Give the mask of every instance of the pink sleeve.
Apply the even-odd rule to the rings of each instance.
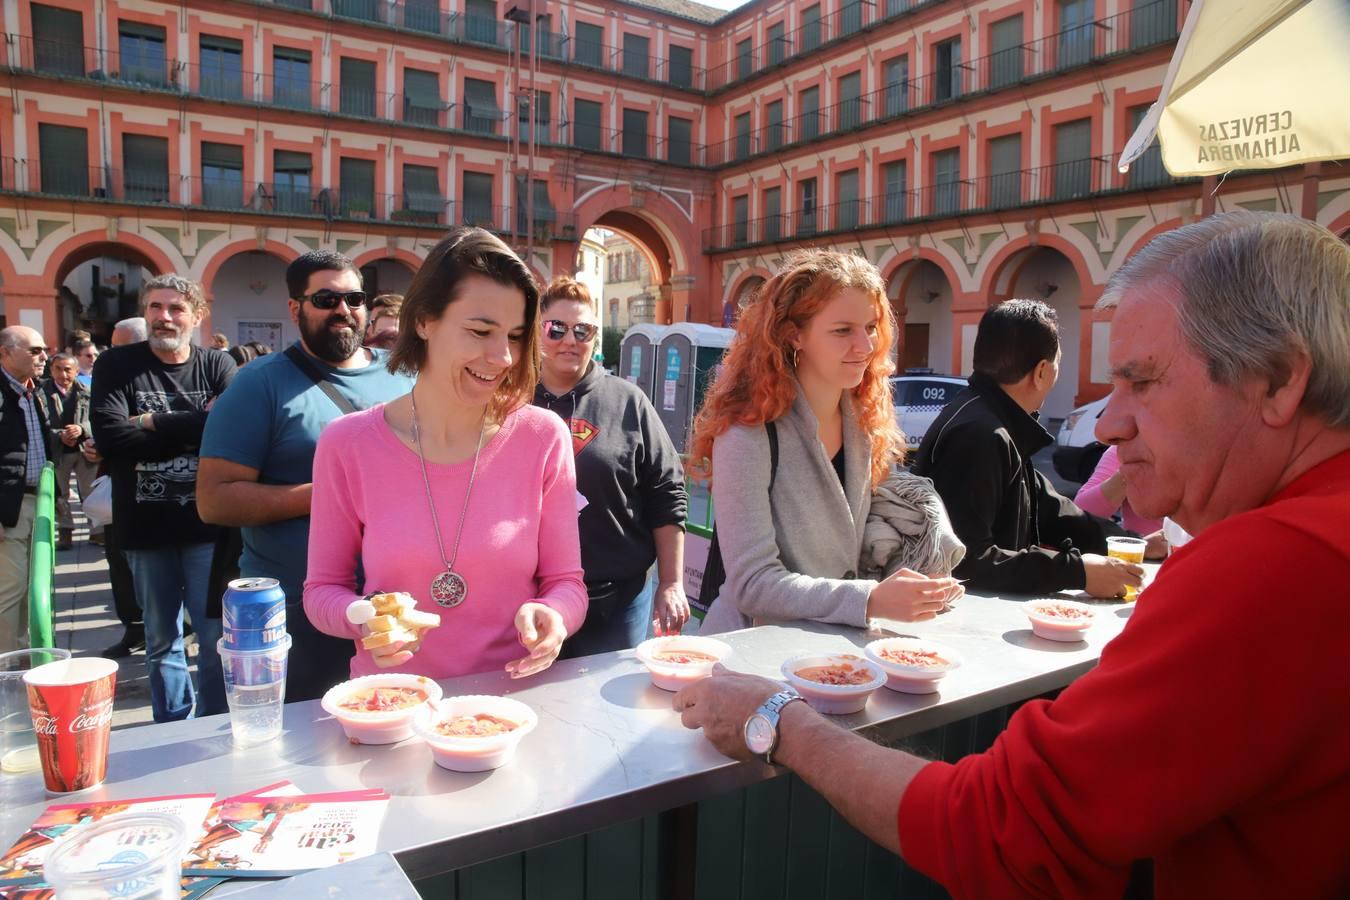
[[[588,597],[582,576],[579,542],[577,500],[574,456],[562,420],[551,415],[549,444],[545,454],[540,516],[537,579],[539,587],[539,600],[562,615],[568,634],[574,634],[584,622],[588,606]]]
[[[1075,503],[1083,510],[1104,518],[1112,518],[1119,510],[1119,505],[1113,506],[1102,494],[1101,485],[1119,470],[1120,466],[1116,447],[1110,445],[1102,456],[1089,479],[1079,490],[1075,498]]]
[[[361,596],[356,593],[356,563],[361,551],[363,525],[358,510],[359,498],[364,494],[360,480],[362,470],[358,465],[349,471],[345,461],[368,458],[365,454],[353,453],[346,423],[334,423],[320,435],[314,460],[307,573],[303,596],[304,612],[317,629],[330,635],[357,640],[361,637],[360,629],[346,620],[346,608]]]

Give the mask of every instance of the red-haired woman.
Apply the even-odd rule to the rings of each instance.
[[[792,254],[744,311],[722,371],[696,421],[690,469],[696,476],[711,478],[718,537],[727,579],[704,621],[704,633],[730,630],[764,622],[807,619],[863,627],[870,617],[913,622],[930,618],[964,592],[951,578],[928,578],[905,568],[881,582],[856,577],[872,493],[902,456],[903,441],[895,420],[888,380],[894,323],[878,270],[860,256],[812,249]],[[770,442],[777,444],[775,467]]]

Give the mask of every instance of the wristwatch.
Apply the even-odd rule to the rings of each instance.
[[[754,754],[761,757],[766,763],[772,764],[772,755],[779,743],[778,725],[782,709],[792,702],[805,700],[798,692],[789,687],[771,696],[748,718],[744,726],[744,738],[747,748]]]

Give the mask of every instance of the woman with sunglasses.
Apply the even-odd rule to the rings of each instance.
[[[503,667],[513,678],[531,675],[551,666],[568,634],[580,628],[588,609],[579,556],[573,453],[562,421],[528,404],[535,386],[538,339],[538,290],[527,268],[503,242],[480,228],[458,228],[433,248],[404,296],[399,337],[389,360],[390,370],[417,376],[413,391],[395,400],[336,420],[324,431],[316,450],[305,610],[318,629],[357,642],[350,672],[356,677],[396,665],[401,671],[443,678]],[[346,612],[353,602],[373,592],[406,592],[421,611],[439,614],[442,620],[414,645],[398,641],[363,649],[369,626],[349,623]]]
[[[649,400],[633,383],[609,374],[592,360],[599,331],[594,304],[586,287],[567,277],[550,282],[541,299],[541,375],[533,402],[566,420],[576,458],[578,492],[586,502],[578,517],[589,609],[584,626],[565,643],[564,656],[577,657],[632,647],[646,638],[649,623],[662,633],[678,633],[690,615],[682,584],[684,527],[687,499],[679,456]],[[657,561],[658,582],[654,587],[647,576],[653,561]]]
[[[743,313],[722,370],[696,420],[690,455],[695,476],[711,478],[717,533],[727,579],[706,616],[702,632],[716,633],[763,622],[807,619],[864,627],[870,617],[911,622],[931,618],[964,592],[952,578],[929,578],[905,568],[881,582],[857,576],[872,494],[902,455],[904,443],[895,419],[889,386],[894,321],[878,270],[863,258],[847,253],[809,249],[787,257],[779,274],[763,285]]]

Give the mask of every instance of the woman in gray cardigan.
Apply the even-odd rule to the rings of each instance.
[[[951,578],[929,578],[906,569],[880,582],[856,576],[872,493],[902,454],[903,440],[895,421],[888,381],[894,324],[879,272],[866,259],[850,254],[808,249],[791,255],[742,313],[736,338],[696,423],[690,470],[710,479],[726,581],[708,613],[701,632],[714,633],[766,622],[806,619],[864,627],[869,618],[915,621],[931,618],[964,592]],[[772,472],[771,439],[777,442],[777,468]]]

